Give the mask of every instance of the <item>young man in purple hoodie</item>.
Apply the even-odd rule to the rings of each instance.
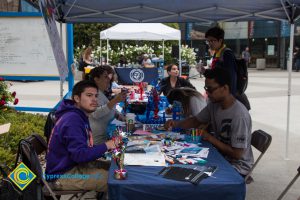
[[[94,161],[99,158],[108,150],[116,148],[119,142],[110,140],[100,145],[93,145],[93,140],[90,126],[88,118],[89,114],[95,111],[98,106],[97,101],[98,89],[94,82],[84,80],[77,83],[74,87],[72,93],[72,100],[63,100],[56,113],[55,113],[57,121],[52,131],[49,141],[46,159],[47,160],[45,178],[49,181],[54,182],[55,189],[62,190],[94,190],[98,192],[105,192],[107,189],[107,182],[108,172],[99,166],[99,162]]]

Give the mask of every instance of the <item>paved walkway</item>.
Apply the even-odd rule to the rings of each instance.
[[[285,159],[286,138],[287,116],[287,99],[288,72],[275,69],[259,71],[255,69],[250,69],[249,74],[249,85],[246,94],[248,95],[252,108],[250,112],[253,122],[253,130],[261,129],[272,135],[273,139],[272,144],[256,168],[253,173],[254,182],[247,186],[247,200],[272,200],[276,199],[288,183],[295,175],[296,171],[300,164],[300,72],[292,72],[292,90],[290,116],[290,129],[288,159]],[[59,96],[60,86],[58,81],[45,81],[41,82],[31,82],[27,83],[19,82],[13,82],[12,90],[17,90],[17,96],[20,100],[19,106],[52,107],[57,103],[60,98]],[[284,199],[289,200],[296,200],[300,195],[300,180],[298,180],[289,191]],[[199,91],[203,92],[204,78],[197,78],[190,81],[196,86]],[[63,87],[67,90],[67,84]]]

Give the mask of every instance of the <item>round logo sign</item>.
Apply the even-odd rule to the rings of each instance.
[[[136,82],[142,82],[144,79],[144,72],[140,69],[132,69],[130,72],[130,76],[129,74],[131,81]]]

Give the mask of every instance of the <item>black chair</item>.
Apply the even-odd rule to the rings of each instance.
[[[261,130],[257,130],[253,132],[251,136],[251,145],[257,149],[260,153],[259,157],[256,160],[250,171],[246,177],[245,178],[245,182],[248,184],[252,182],[253,180],[251,176],[253,170],[256,166],[269,147],[271,143],[272,139],[272,136],[265,132]]]
[[[300,165],[297,170],[297,172],[298,172],[295,176],[290,182],[284,190],[280,195],[277,200],[281,200],[283,197],[285,195],[292,185],[293,185],[300,175]]]
[[[38,182],[43,186],[43,188],[42,192],[45,199],[56,199],[54,200],[60,199],[61,194],[62,195],[73,195],[68,199],[70,200],[74,198],[80,199],[87,191],[83,190],[56,190],[52,189],[49,183],[44,179],[43,174],[42,166],[39,157],[41,154],[47,151],[47,145],[45,140],[41,136],[37,134],[34,134],[20,141],[20,146],[19,146],[21,154],[22,160],[30,169],[37,177],[36,177]]]

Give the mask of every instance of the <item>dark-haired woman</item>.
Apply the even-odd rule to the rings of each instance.
[[[159,93],[161,94],[162,93],[166,96],[171,89],[182,87],[188,87],[194,89],[196,88],[188,81],[183,78],[179,77],[179,69],[177,65],[173,64],[172,64],[167,67],[167,72],[169,76],[161,80],[160,84],[159,82],[160,89]]]
[[[113,119],[117,119],[121,121],[125,121],[125,117],[119,112],[115,108],[116,104],[120,102],[125,100],[126,96],[126,92],[122,92],[116,95],[113,99],[109,100],[105,95],[104,92],[109,88],[111,83],[110,70],[108,70],[108,66],[99,66],[92,69],[89,75],[90,80],[93,80],[96,84],[98,88],[98,104],[100,105],[95,112],[92,113],[89,118],[90,124],[92,130],[94,142],[95,144],[99,144],[104,142],[107,138],[107,128],[109,124]]]

